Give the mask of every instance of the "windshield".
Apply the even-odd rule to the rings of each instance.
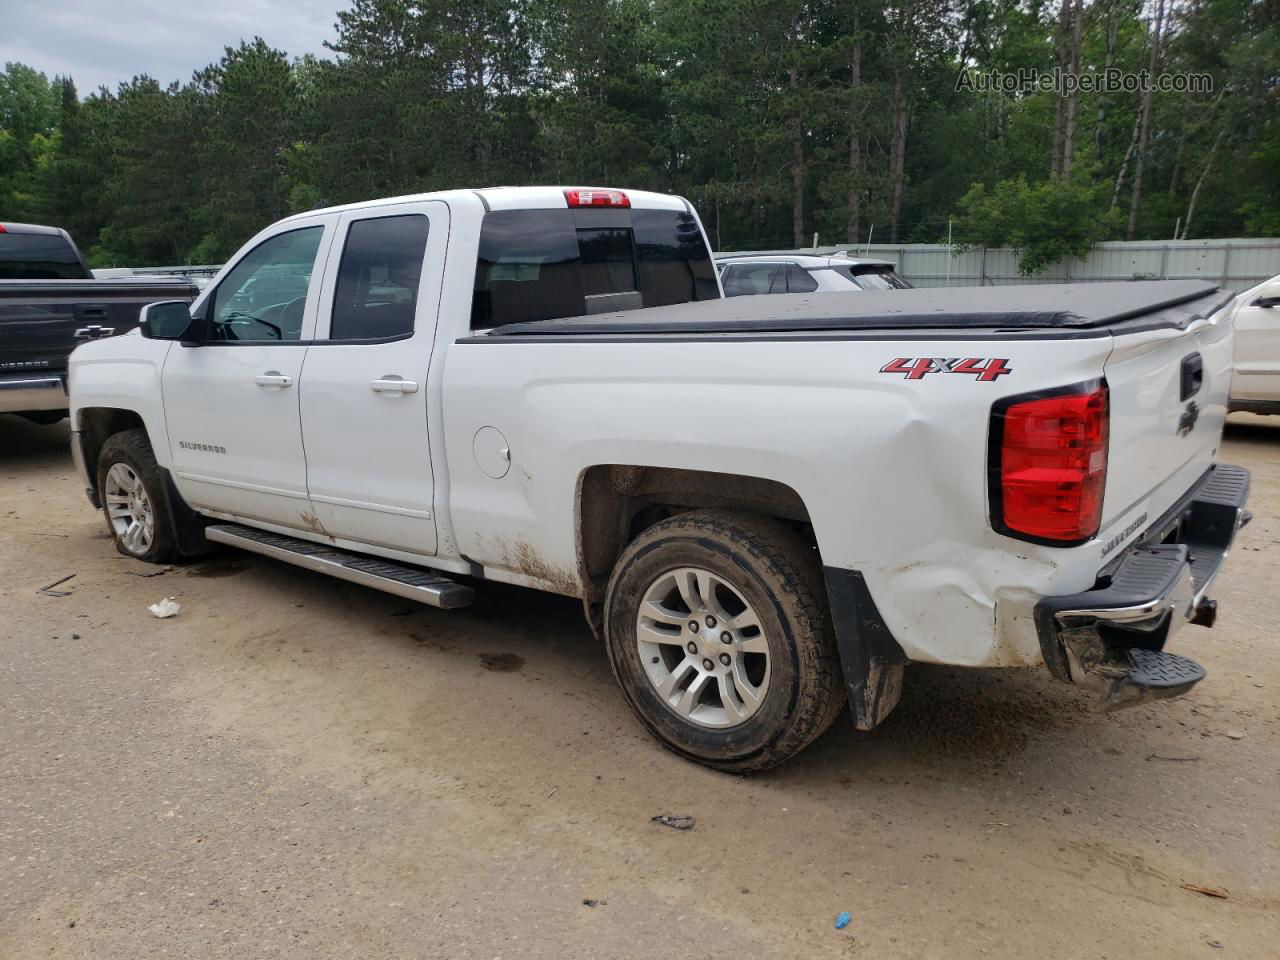
[[[849,279],[863,290],[909,289],[911,285],[897,275],[892,266],[884,265],[834,266],[836,271]]]

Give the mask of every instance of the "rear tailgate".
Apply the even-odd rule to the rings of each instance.
[[[183,279],[142,279],[125,278],[112,280],[0,280],[0,373],[40,370],[64,371],[70,352],[80,343],[106,336],[119,335],[136,327],[141,306],[151,302],[176,299],[192,302],[198,291],[191,282]]]
[[[1114,347],[1104,366],[1111,410],[1108,466],[1100,540],[1110,545],[1113,538],[1125,539],[1161,516],[1215,462],[1226,414],[1232,366],[1232,340],[1228,304],[1181,327],[1160,327],[1151,320],[1134,322],[1133,329],[1115,328]],[[1210,308],[1219,301],[1206,300]]]

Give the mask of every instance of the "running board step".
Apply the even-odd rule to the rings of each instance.
[[[1136,705],[1154,700],[1182,696],[1206,676],[1204,668],[1194,660],[1174,654],[1141,648],[1130,648],[1126,653],[1128,664],[1127,675],[1113,679],[1103,698],[1103,707],[1111,709]]]
[[[469,606],[475,592],[470,586],[456,582],[438,572],[393,562],[300,539],[237,524],[218,524],[205,527],[204,534],[208,540],[257,553],[314,571],[443,609],[454,609]]]

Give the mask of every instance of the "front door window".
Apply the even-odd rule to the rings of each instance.
[[[266,240],[251,251],[225,276],[211,296],[209,341],[287,342],[300,340],[307,293],[324,227],[312,226],[276,235]]]

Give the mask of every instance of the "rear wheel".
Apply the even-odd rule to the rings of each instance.
[[[741,772],[764,770],[788,759],[828,728],[845,701],[844,687],[822,591],[821,572],[813,550],[781,524],[767,519],[710,510],[680,515],[649,528],[627,547],[614,569],[605,604],[606,639],[613,668],[628,700],[643,723],[662,743],[682,755],[720,769]]]
[[[109,530],[119,552],[136,559],[157,563],[171,562],[176,555],[176,538],[166,507],[164,480],[144,430],[134,429],[111,435],[103,445],[98,460],[98,486]]]

